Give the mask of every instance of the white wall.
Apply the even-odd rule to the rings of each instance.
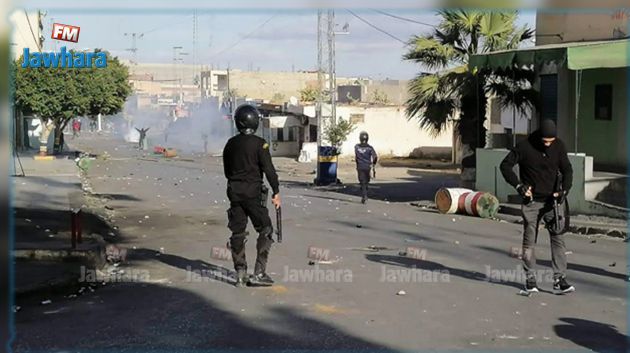
[[[514,108],[501,108],[501,124],[503,128],[510,128],[518,134],[527,134],[528,132],[529,122],[532,116],[531,111],[528,115],[524,115],[518,112],[514,113]],[[516,129],[513,128],[514,120],[516,120]]]
[[[10,40],[11,46],[12,59],[14,60],[20,57],[23,53],[23,48],[29,48],[31,52],[38,52],[42,43],[41,38],[42,32],[40,26],[40,14],[36,11],[28,12],[28,14],[22,9],[16,9],[10,16],[10,23],[12,27],[11,42]]]
[[[431,137],[428,133],[420,128],[417,120],[407,120],[404,106],[363,107],[359,106],[337,106],[336,111],[338,117],[348,120],[351,114],[364,114],[364,122],[356,125],[356,129],[348,136],[348,140],[342,145],[342,155],[349,156],[354,155],[354,145],[359,142],[359,135],[361,131],[367,131],[370,137],[369,143],[374,147],[379,155],[386,155],[406,157],[417,147],[452,147],[452,128],[450,127],[436,138]],[[305,115],[314,116],[314,106],[308,106],[303,109]]]

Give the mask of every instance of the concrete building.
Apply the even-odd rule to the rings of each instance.
[[[530,65],[538,75],[536,86],[541,94],[541,109],[532,117],[530,131],[536,129],[541,119],[551,119],[557,122],[559,134],[571,154],[571,160],[576,173],[574,177],[574,189],[571,193],[571,209],[576,212],[622,216],[627,216],[626,186],[628,161],[627,144],[628,110],[627,104],[630,45],[626,30],[630,13],[626,11],[609,10],[590,13],[552,12],[541,11],[537,14],[536,47],[478,55],[471,60],[471,67],[483,66],[492,69],[499,69],[511,64]],[[481,151],[477,160],[477,188],[494,188],[500,197],[508,195],[500,192],[504,183],[500,176],[488,174],[498,159],[495,151]]]
[[[630,17],[630,10],[626,9],[614,10],[610,9],[607,11],[590,12],[584,11],[538,11],[536,17],[536,46],[563,43],[619,39],[628,37],[628,20]]]
[[[21,56],[24,48],[28,48],[32,52],[40,52],[44,41],[43,34],[43,22],[42,24],[43,15],[40,11],[34,11],[28,12],[22,9],[17,9],[9,16],[9,22],[12,27],[11,40],[10,38],[11,56],[14,61]]]
[[[350,121],[356,124],[356,128],[348,137],[341,149],[341,156],[354,156],[354,145],[358,142],[360,131],[367,131],[370,135],[370,142],[381,156],[407,157],[413,154],[418,156],[422,151],[425,157],[440,157],[448,159],[452,159],[453,131],[451,126],[439,136],[432,136],[420,128],[417,121],[406,119],[404,106],[337,105],[336,111],[339,118]],[[268,137],[272,142],[272,155],[297,157],[304,142],[317,142],[317,122],[314,105],[303,106],[303,113],[309,119],[301,122],[297,119],[284,117],[280,119],[275,117]]]

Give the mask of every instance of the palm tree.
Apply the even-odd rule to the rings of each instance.
[[[518,15],[517,11],[487,12],[468,10],[443,10],[438,13],[442,20],[429,35],[413,36],[409,42],[409,49],[402,59],[418,63],[437,73],[429,74],[421,73],[412,80],[409,85],[410,97],[407,102],[406,114],[409,119],[417,118],[421,127],[436,135],[442,132],[456,112],[460,112],[460,119],[455,122],[462,144],[467,145],[473,151],[478,147],[485,147],[485,133],[484,122],[488,95],[495,95],[504,107],[511,106],[522,112],[538,106],[537,93],[532,87],[535,78],[534,71],[528,68],[512,67],[506,70],[490,71],[483,69],[473,72],[467,67],[471,55],[518,48],[520,43],[532,37],[533,31],[525,26],[517,28],[515,24]],[[474,155],[468,157],[468,166],[474,166]]]

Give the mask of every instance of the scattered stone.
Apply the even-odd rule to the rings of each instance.
[[[150,217],[147,215],[144,216],[145,219],[149,219]]]
[[[127,249],[121,248],[113,244],[108,244],[106,247],[105,251],[106,255],[106,261],[112,263],[117,264],[126,260],[127,253]]]
[[[591,243],[595,243],[598,241],[596,240],[591,240],[590,244]]]
[[[613,264],[609,264],[609,267],[615,267],[616,266],[616,262],[611,263]]]
[[[47,305],[52,303],[52,301],[48,299],[43,301],[42,300],[41,305]]]
[[[569,255],[574,253],[571,251],[567,251],[566,250],[565,255]]]
[[[401,290],[397,292],[397,295],[402,296],[406,295],[406,292],[403,290]]]
[[[13,306],[13,312],[16,313],[21,310],[21,307],[19,306]]]
[[[362,225],[357,224],[356,227],[357,228],[362,228]]]

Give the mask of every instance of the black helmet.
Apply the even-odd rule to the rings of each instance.
[[[247,134],[253,134],[257,130],[259,123],[260,118],[260,114],[258,110],[253,106],[248,104],[244,104],[237,108],[234,114],[234,120],[237,130],[242,133]]]
[[[363,131],[361,133],[360,131],[360,136],[359,136],[361,144],[362,143],[367,143],[369,138],[369,136],[367,132]]]

